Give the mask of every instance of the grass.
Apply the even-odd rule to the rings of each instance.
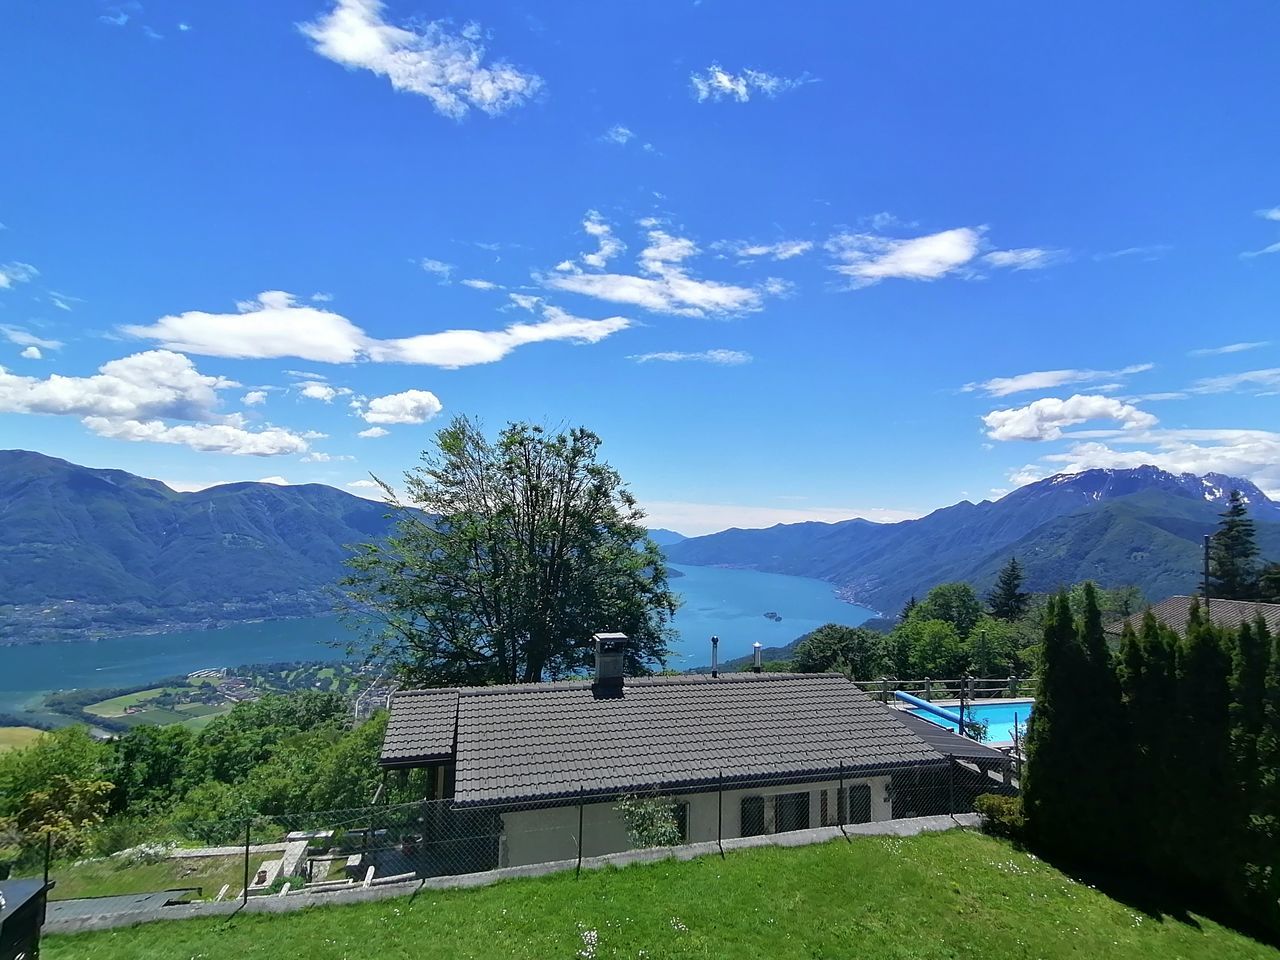
[[[138,706],[166,692],[169,688],[160,687],[131,693],[90,704],[84,707],[85,712],[105,718],[118,718],[124,716],[127,708]]]
[[[787,960],[855,957],[867,960],[994,960],[1086,958],[1278,959],[1280,953],[1207,920],[1152,916],[1112,899],[1000,841],[973,833],[952,832],[908,838],[863,838],[798,849],[762,849],[684,863],[672,862],[513,881],[477,890],[423,891],[414,897],[280,915],[249,914],[46,938],[45,960],[115,960],[181,957],[248,959],[303,955],[312,960],[364,957],[401,960],[429,955],[455,958],[679,958],[766,957]]]
[[[29,745],[41,736],[43,731],[35,728],[23,726],[0,727],[0,751],[22,747]]]
[[[129,864],[121,858],[87,861],[72,865],[56,864],[50,873],[57,883],[50,897],[58,900],[149,892],[182,887],[201,887],[205,896],[214,897],[223,884],[230,884],[232,896],[243,888],[244,858],[229,856],[169,859],[153,864]],[[251,868],[256,869],[263,857],[250,859]]]

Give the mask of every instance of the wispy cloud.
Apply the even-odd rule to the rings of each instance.
[[[538,322],[510,324],[501,330],[454,329],[393,339],[375,339],[343,315],[298,301],[293,295],[282,291],[266,291],[253,300],[240,303],[238,313],[222,314],[194,311],[163,317],[150,325],[132,325],[121,328],[126,335],[158,341],[169,348],[202,355],[238,358],[297,358],[325,363],[346,363],[362,360],[456,368],[498,361],[520,346],[539,342],[562,341],[581,344],[597,342],[630,326],[630,320],[616,316],[598,320],[575,317],[556,307],[544,305]]]
[[[1019,392],[1049,390],[1065,385],[1087,383],[1100,383],[1149,371],[1155,366],[1151,363],[1140,363],[1113,370],[1065,369],[1031,372],[1008,377],[999,377],[980,382],[966,384],[961,390],[965,392],[981,391],[988,396],[1002,397]]]
[[[616,124],[599,137],[602,141],[619,145],[625,145],[634,138],[635,134],[631,129],[621,124]]]
[[[456,269],[454,265],[437,259],[429,258],[423,258],[419,263],[420,267],[426,272],[439,278],[441,283],[449,284],[452,273]]]
[[[301,32],[313,42],[317,53],[350,69],[364,69],[387,78],[395,89],[426,97],[440,114],[459,120],[475,108],[493,117],[524,104],[542,88],[542,78],[499,59],[485,64],[486,49],[480,44],[481,29],[470,23],[458,33],[451,33],[445,20],[400,28],[383,20],[384,6],[380,0],[338,0],[330,11],[316,20],[298,25]]]
[[[19,346],[34,347],[45,350],[57,350],[64,346],[63,341],[40,337],[23,328],[0,324],[0,334],[9,342]]]
[[[806,73],[791,79],[748,68],[736,74],[727,71],[719,63],[714,63],[705,70],[691,74],[690,79],[691,93],[698,102],[715,101],[726,99],[738,102],[748,102],[756,93],[772,99],[780,93],[816,81]]]
[[[753,243],[744,241],[732,242],[723,242],[719,245],[736,256],[749,259],[762,258],[766,257],[776,261],[784,261],[798,257],[810,251],[815,246],[811,240],[781,240],[773,243]]]
[[[1280,367],[1254,370],[1197,380],[1190,390],[1196,394],[1211,394],[1233,392],[1243,388],[1258,391],[1270,391],[1280,387]]]
[[[790,507],[784,506],[656,500],[647,500],[642,503],[648,522],[651,526],[676,530],[687,535],[700,535],[732,528],[762,528],[784,523],[817,522],[834,523],[856,518],[888,523],[917,518],[921,515],[918,511],[884,507],[834,506]]]
[[[1157,260],[1173,248],[1168,244],[1156,244],[1155,245],[1135,246],[1109,251],[1100,252],[1093,255],[1094,261],[1105,261],[1133,257],[1148,261]]]
[[[1239,342],[1211,348],[1202,348],[1189,351],[1190,356],[1206,356],[1232,354],[1263,348],[1271,345],[1271,341],[1255,341],[1251,342]]]
[[[872,234],[841,233],[828,240],[824,246],[836,261],[831,269],[848,278],[854,288],[867,287],[891,278],[931,281],[961,270],[977,256],[981,249],[983,228],[961,227],[914,238],[898,239]]]
[[[666,351],[633,355],[628,358],[639,363],[660,362],[698,362],[722,365],[739,365],[751,362],[752,356],[748,353],[742,351],[726,349],[711,349],[706,351],[694,352]]]
[[[1250,259],[1255,257],[1280,253],[1280,241],[1278,241],[1256,250],[1242,252],[1240,256],[1245,259]]]
[[[1270,221],[1280,221],[1280,206],[1276,206],[1270,208],[1260,209],[1255,212],[1257,216]]]
[[[984,255],[982,260],[991,266],[1016,270],[1028,270],[1043,269],[1063,259],[1065,255],[1064,251],[1031,247],[993,251]]]
[[[600,241],[600,251],[582,256],[580,263],[565,260],[547,275],[534,275],[536,279],[549,288],[575,293],[611,302],[633,305],[653,312],[687,316],[731,315],[760,309],[764,295],[782,292],[776,281],[767,280],[757,288],[695,278],[684,263],[700,253],[694,240],[669,233],[656,220],[648,219],[640,222],[646,229],[647,244],[637,257],[641,275],[595,272],[582,269],[601,266],[620,249],[610,227],[591,211],[583,227]]]
[[[32,265],[20,262],[0,263],[0,289],[10,289],[14,284],[28,282],[39,275],[39,271]]]
[[[460,284],[473,289],[485,291],[500,289],[500,285],[495,282],[479,278],[467,278],[460,281]]]

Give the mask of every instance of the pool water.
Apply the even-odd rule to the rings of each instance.
[[[966,704],[965,719],[987,724],[986,743],[1011,743],[1015,738],[1014,730],[1017,725],[1017,739],[1025,738],[1027,720],[1031,714],[1034,700],[1023,699],[990,703]],[[922,708],[912,708],[911,712],[935,724],[954,731],[958,728],[955,723]],[[958,705],[949,705],[941,708],[953,713],[958,713]]]

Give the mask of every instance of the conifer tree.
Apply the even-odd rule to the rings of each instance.
[[[900,622],[905,622],[910,616],[913,611],[918,605],[918,600],[913,594],[905,603],[899,616]]]
[[[1236,770],[1235,779],[1241,791],[1241,798],[1247,809],[1255,798],[1261,772],[1258,765],[1258,746],[1265,722],[1266,684],[1271,651],[1270,639],[1265,622],[1259,617],[1255,624],[1243,623],[1233,646],[1230,714],[1233,762]]]
[[[1024,575],[1016,556],[1011,556],[1000,572],[995,586],[988,596],[988,607],[993,617],[1010,622],[1018,620],[1025,615],[1030,603],[1030,594],[1022,590]]]
[[[1210,545],[1210,566],[1209,587],[1211,596],[1229,599],[1255,599],[1258,591],[1258,550],[1254,521],[1249,517],[1246,503],[1240,491],[1234,489],[1229,496],[1227,509],[1222,513],[1218,531],[1213,535]]]

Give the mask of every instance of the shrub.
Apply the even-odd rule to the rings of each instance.
[[[1019,797],[994,794],[984,794],[977,797],[974,803],[975,810],[982,818],[982,831],[991,835],[1013,840],[1021,840],[1025,832],[1025,820],[1022,803]]]
[[[627,826],[629,840],[635,847],[642,848],[679,845],[683,840],[675,802],[670,797],[654,796],[629,796],[621,799],[616,807]]]

